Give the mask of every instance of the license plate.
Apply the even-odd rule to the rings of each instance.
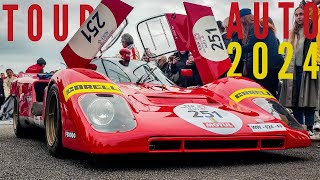
[[[265,132],[282,131],[286,131],[286,128],[280,123],[267,123],[263,124],[248,124],[250,128],[251,128],[253,132]]]

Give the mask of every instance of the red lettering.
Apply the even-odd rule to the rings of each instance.
[[[60,21],[59,14],[59,5],[54,5],[54,36],[57,41],[63,41],[67,39],[68,35],[68,5],[63,4],[63,11],[62,15],[63,19],[62,27],[63,31],[61,36],[60,33],[60,26],[59,19]]]
[[[240,13],[239,6],[238,2],[232,2],[230,11],[228,27],[227,32],[227,39],[231,39],[234,32],[236,32],[238,33],[238,37],[239,39],[243,39],[242,25],[241,24],[240,17]],[[236,23],[234,25],[234,18]]]
[[[254,33],[256,37],[256,38],[261,39],[265,39],[268,35],[268,28],[269,30],[268,21],[268,2],[263,2],[263,16],[262,20],[263,22],[262,27],[263,29],[261,34],[260,29],[260,18],[259,14],[260,14],[259,2],[255,2],[254,5]]]
[[[41,39],[42,35],[42,10],[40,6],[36,4],[34,4],[30,6],[28,10],[28,35],[30,40],[33,41],[39,41]],[[37,32],[35,36],[33,30],[34,20],[33,16],[34,14],[34,10],[36,11],[37,15],[37,24],[36,22]]]
[[[18,6],[17,4],[14,4],[10,5],[3,5],[3,10],[7,10],[8,12],[8,32],[7,37],[8,41],[13,41],[14,33],[13,33],[14,31],[14,27],[13,29],[14,23],[13,24],[14,20],[13,22],[14,19],[13,14],[14,10],[18,10]]]
[[[304,10],[304,29],[305,37],[309,39],[315,39],[318,33],[318,9],[316,5],[317,4],[311,3],[313,2],[309,2],[305,5]],[[311,8],[313,13],[312,16],[312,24],[313,22],[312,29],[312,33],[310,33],[309,24],[310,19],[309,14]]]
[[[279,8],[283,8],[284,16],[283,15],[284,29],[283,31],[284,39],[288,39],[289,37],[289,9],[294,7],[294,2],[279,2],[278,4]]]
[[[86,18],[86,13],[87,11],[90,15],[92,13],[94,9],[93,8],[92,6],[85,4],[81,4],[80,7],[80,27],[85,20]]]

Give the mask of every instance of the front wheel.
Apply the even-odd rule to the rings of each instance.
[[[47,98],[46,104],[45,121],[46,138],[47,144],[48,149],[50,154],[55,157],[60,157],[63,153],[64,149],[62,143],[62,127],[60,109],[60,103],[59,98],[58,89],[57,85],[54,84],[50,89]]]

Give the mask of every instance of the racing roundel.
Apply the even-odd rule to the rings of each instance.
[[[205,16],[201,18],[195,23],[195,24],[193,28],[193,33],[199,52],[201,56],[209,60],[218,62],[226,60],[229,56],[222,37],[218,27],[215,19],[214,16]]]
[[[194,125],[203,129],[217,134],[226,135],[235,133],[240,130],[243,124],[242,120],[237,116],[229,112],[216,108],[199,104],[189,103],[185,104],[183,104],[178,106],[174,108],[174,112],[177,116],[186,121]]]

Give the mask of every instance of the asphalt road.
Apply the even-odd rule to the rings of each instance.
[[[31,137],[27,139],[17,139],[14,135],[12,129],[12,125],[4,125],[0,123],[0,179],[164,179],[168,180],[175,179],[248,179],[291,179],[315,179],[320,180],[320,148],[317,148],[315,143],[312,147],[304,149],[294,149],[285,151],[250,153],[228,153],[206,154],[193,154],[179,155],[175,154],[167,155],[140,155],[94,156],[73,152],[69,152],[66,158],[61,159],[57,159],[50,156],[47,151],[44,136],[35,137]]]

